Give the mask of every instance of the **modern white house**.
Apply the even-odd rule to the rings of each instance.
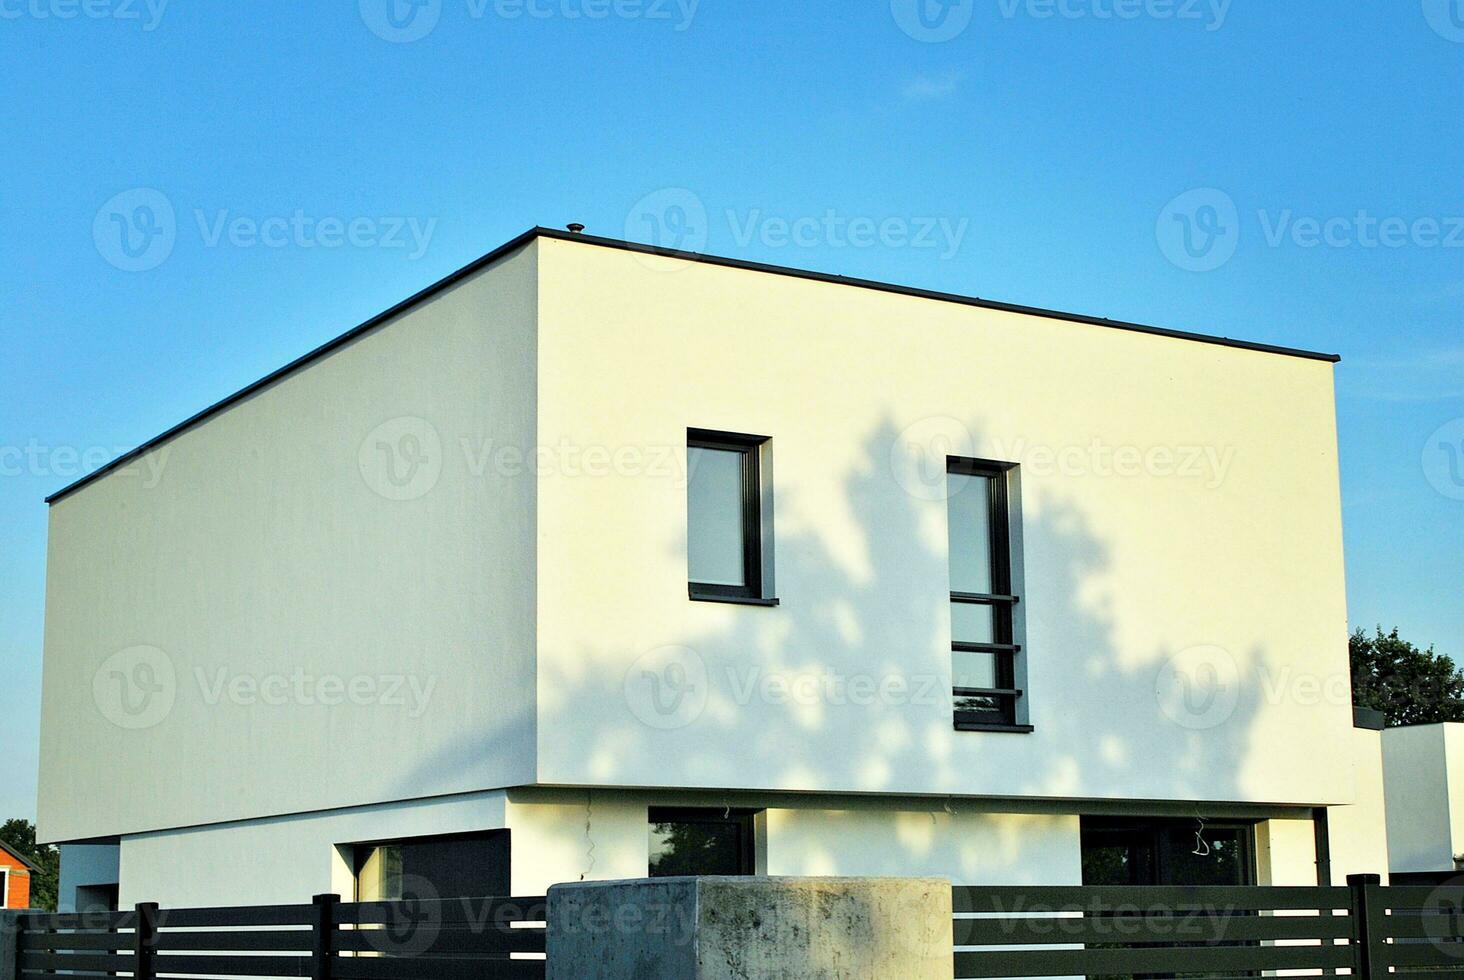
[[[1381,734],[1352,724],[1332,357],[535,228],[409,300],[185,422],[50,499],[39,829],[94,896],[115,876],[115,901],[191,905],[298,902],[324,890],[364,898],[430,888],[440,894],[539,894],[556,882],[682,873],[945,876],[960,884],[1310,883],[1389,867],[1381,806]]]

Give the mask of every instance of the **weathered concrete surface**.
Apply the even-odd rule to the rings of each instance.
[[[945,879],[827,878],[669,878],[631,881],[558,885],[549,891],[548,980],[923,980],[948,980],[953,975],[951,883]]]

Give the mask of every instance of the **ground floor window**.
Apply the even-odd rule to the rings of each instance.
[[[356,901],[389,901],[414,898],[423,899],[508,896],[511,892],[509,830],[482,833],[424,838],[356,845],[354,849]]]
[[[117,911],[119,899],[119,884],[104,884],[102,885],[78,886],[75,890],[75,910],[79,912],[94,912]]]
[[[723,808],[710,809],[651,808],[649,812],[649,877],[699,876],[750,876],[756,873],[755,811]]]
[[[1081,827],[1081,847],[1084,885],[1251,885],[1255,883],[1255,832],[1253,822],[1209,821],[1198,818],[1170,819],[1083,817]]]

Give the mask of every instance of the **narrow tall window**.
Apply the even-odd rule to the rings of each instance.
[[[1010,484],[1012,466],[951,457],[948,461],[948,504],[953,668],[956,728],[974,730],[1017,728],[1018,701],[1024,694],[1017,684],[1017,658],[1022,650],[1015,640],[1015,608],[1020,599],[1013,591]]]
[[[771,603],[764,594],[761,454],[767,437],[688,429],[688,567],[691,599]]]

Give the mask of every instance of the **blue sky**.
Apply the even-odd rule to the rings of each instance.
[[[593,231],[801,267],[1344,354],[1338,374],[1350,612],[1354,625],[1397,624],[1413,640],[1464,657],[1464,194],[1464,0],[1339,4],[1326,0],[803,0],[340,0],[332,4],[65,0],[0,0],[0,84],[8,95],[0,141],[2,356],[0,366],[0,815],[33,816],[48,493],[70,482],[86,464],[133,446],[533,225],[583,221]]]

